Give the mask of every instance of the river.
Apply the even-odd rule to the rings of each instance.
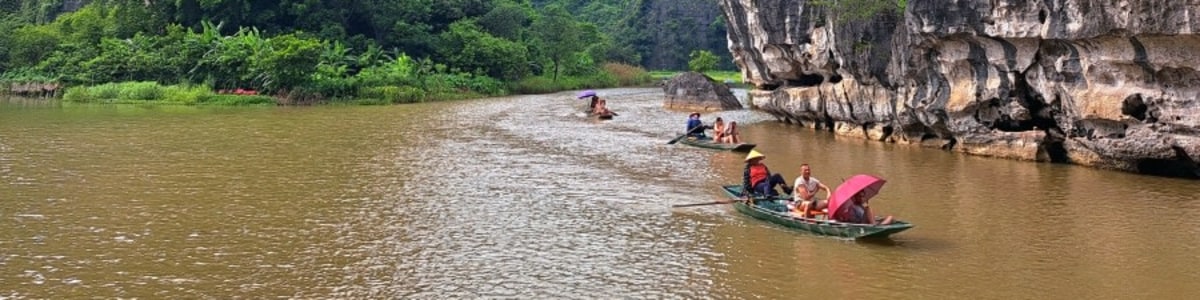
[[[810,236],[743,216],[727,206],[670,207],[724,199],[718,185],[741,181],[743,155],[665,143],[681,131],[687,112],[663,110],[661,89],[612,89],[598,91],[620,115],[610,122],[587,119],[576,114],[584,104],[567,93],[394,106],[218,107],[72,105],[25,99],[0,100],[0,298],[208,298],[388,299],[505,298],[605,299],[622,298],[914,299],[945,298],[1014,299],[1024,298],[1127,299],[1193,298],[1200,294],[1200,200],[1200,184],[1190,180],[1153,177],[1064,165],[1041,164],[968,156],[932,149],[864,141],[785,125],[758,111],[721,112],[722,117],[742,123],[743,138],[767,155],[766,164],[792,181],[803,162],[812,163],[814,176],[833,186],[849,175],[868,172],[889,180],[871,207],[917,225],[885,242],[853,242]]]

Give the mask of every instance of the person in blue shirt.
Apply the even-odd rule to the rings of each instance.
[[[704,132],[709,126],[703,124],[703,123],[700,119],[700,113],[696,112],[692,112],[689,116],[687,123],[687,131],[689,137],[700,138],[705,138],[706,136]]]

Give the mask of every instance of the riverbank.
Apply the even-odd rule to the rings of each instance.
[[[272,95],[262,95],[252,90],[216,90],[206,85],[181,84],[175,85],[162,85],[155,82],[119,82],[88,86],[65,87],[58,82],[10,82],[0,83],[0,89],[12,95],[40,98],[61,98],[62,101],[76,103],[191,105],[304,105],[327,104],[381,105],[473,99],[517,94],[543,94],[569,90],[640,86],[651,84],[653,80],[650,73],[639,67],[621,64],[604,64],[601,71],[589,76],[560,76],[556,78],[545,76],[528,77],[518,81],[505,83],[494,80],[458,80],[470,77],[451,75],[429,75],[418,84],[408,85],[384,85],[360,87],[344,96],[329,97],[319,94],[309,93],[300,89],[282,92]]]

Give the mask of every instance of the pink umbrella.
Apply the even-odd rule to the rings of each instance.
[[[886,180],[870,175],[861,174],[852,176],[836,188],[829,200],[828,211],[831,212],[830,218],[835,219],[838,214],[842,213],[841,209],[842,205],[850,201],[855,194],[861,193],[865,200],[868,200],[877,194],[886,182]]]

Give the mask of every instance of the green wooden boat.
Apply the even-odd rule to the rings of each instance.
[[[801,218],[787,213],[783,213],[756,206],[749,205],[744,202],[739,201],[732,203],[737,211],[746,215],[790,228],[820,236],[824,236],[850,240],[859,239],[880,239],[910,229],[913,225],[904,221],[894,220],[892,224],[886,225],[872,225],[847,223],[821,218]],[[727,185],[722,188],[732,199],[741,199],[740,195],[743,189],[741,185]],[[781,196],[776,199],[787,200],[791,197]],[[755,199],[757,201],[766,199]]]
[[[592,118],[602,120],[609,120],[613,119],[613,117],[618,115],[617,113],[613,112],[600,114],[596,113],[593,113],[589,111],[584,111],[583,114],[587,116],[585,117]]]
[[[698,139],[689,137],[679,141],[679,143],[701,148],[721,150],[737,152],[747,152],[756,147],[756,144],[746,143],[737,144],[719,143],[714,142],[711,138],[702,138]]]

